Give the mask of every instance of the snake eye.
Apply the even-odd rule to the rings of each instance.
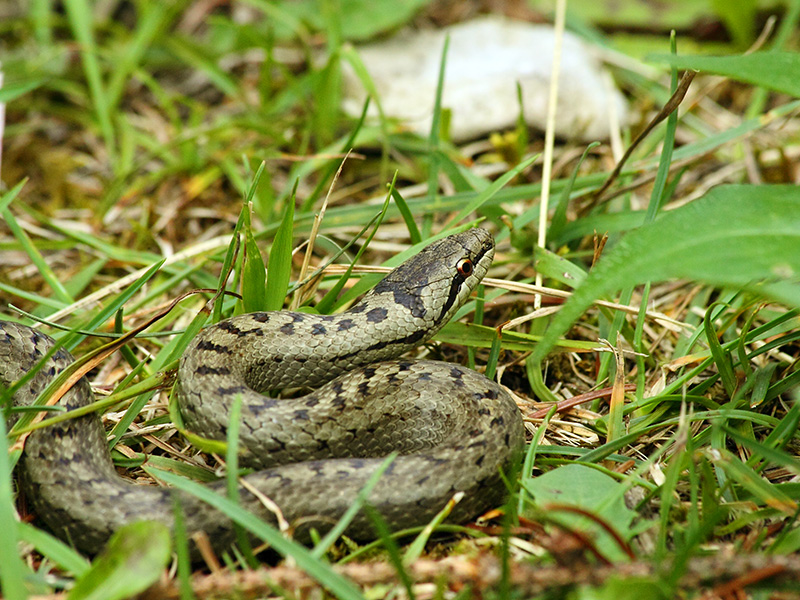
[[[474,267],[472,262],[470,259],[464,258],[459,261],[456,267],[458,272],[461,276],[466,277],[470,276],[473,272]]]

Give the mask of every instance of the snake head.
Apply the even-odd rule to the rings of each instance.
[[[463,304],[486,273],[494,257],[494,242],[490,233],[483,229],[472,229],[446,237],[431,244],[388,274],[363,301],[371,306],[379,296],[391,295],[395,304],[407,310],[414,319],[422,319],[428,329],[426,338],[430,337],[444,325]]]

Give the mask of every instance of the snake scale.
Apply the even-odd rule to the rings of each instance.
[[[246,476],[239,492],[243,507],[273,524],[277,519],[248,487],[272,499],[300,539],[306,539],[311,526],[325,532],[353,503],[359,491],[390,452],[399,452],[367,498],[394,531],[427,523],[458,490],[466,493],[449,517],[454,522],[466,520],[501,502],[505,489],[500,473],[524,444],[523,424],[515,403],[506,391],[477,372],[445,362],[394,359],[432,336],[454,315],[486,272],[494,253],[494,242],[487,231],[474,229],[435,242],[388,274],[363,300],[342,314],[330,315],[284,312],[251,313],[224,320],[203,330],[190,344],[180,362],[175,393],[187,426],[201,436],[225,440],[233,398],[242,395],[240,442],[245,451],[240,463],[258,470]],[[173,493],[179,494],[188,532],[204,531],[217,549],[225,549],[235,538],[232,522],[190,494],[162,487],[135,484],[115,472],[99,415],[93,413],[35,431],[28,438],[17,469],[22,490],[41,520],[59,537],[89,554],[97,553],[116,529],[135,520],[154,520],[173,525]],[[0,321],[0,381],[7,386],[32,369],[53,344],[51,338],[23,325]],[[13,398],[14,405],[30,405],[54,376],[74,359],[60,349]],[[93,401],[90,383],[84,377],[59,401],[68,411]],[[345,532],[360,541],[376,537],[370,519],[361,511]],[[265,395],[271,390],[300,386],[317,388],[305,396],[281,400]],[[225,481],[208,484],[225,495]]]

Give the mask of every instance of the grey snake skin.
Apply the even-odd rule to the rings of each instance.
[[[448,520],[462,522],[499,503],[506,492],[500,473],[523,447],[524,435],[520,412],[506,391],[478,373],[453,364],[420,360],[391,360],[433,336],[450,319],[485,274],[494,254],[494,242],[487,231],[474,229],[437,241],[398,267],[350,310],[333,316],[285,312],[255,313],[237,316],[206,328],[193,340],[180,361],[176,393],[187,427],[204,437],[225,440],[232,401],[239,394],[243,400],[240,435],[243,465],[259,470],[242,478],[277,504],[301,541],[306,540],[311,527],[324,532],[351,506],[360,490],[389,452],[400,452],[368,497],[394,531],[427,523],[458,490],[466,493]],[[17,469],[22,490],[39,517],[54,534],[89,554],[97,553],[116,529],[134,520],[154,520],[173,525],[172,493],[179,495],[189,533],[204,530],[217,550],[226,549],[235,539],[231,521],[203,502],[178,490],[132,483],[119,475],[112,464],[100,416],[95,413],[41,429],[29,435]],[[0,321],[0,381],[7,386],[31,370],[53,344],[52,339],[26,326]],[[74,359],[61,349],[13,399],[13,405],[30,405],[53,377]],[[69,410],[91,403],[94,396],[84,377],[59,402]],[[245,486],[239,486],[242,506],[268,522],[276,523],[275,516]],[[345,533],[358,540],[375,538],[371,520],[361,511]],[[317,388],[306,396],[280,400],[266,395],[271,390],[302,386]],[[208,486],[225,495],[224,480]]]

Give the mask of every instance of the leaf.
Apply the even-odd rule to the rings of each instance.
[[[716,306],[716,302],[708,308],[703,318],[703,326],[706,337],[706,341],[719,373],[727,394],[732,397],[737,388],[737,382],[731,359],[730,352],[723,349],[713,325],[712,320],[712,309]]]
[[[159,579],[170,558],[171,548],[169,528],[161,523],[150,521],[140,521],[123,526],[113,535],[104,551],[94,561],[90,569],[79,578],[68,596],[68,600],[113,600],[127,598],[142,592]]]
[[[286,206],[280,226],[275,235],[268,262],[265,311],[280,310],[283,305],[289,285],[291,273],[291,261],[295,196],[294,192],[286,201]]]
[[[769,89],[800,97],[800,54],[789,52],[771,52],[763,51],[746,55],[730,56],[677,56],[665,54],[649,55],[648,60],[655,62],[661,62],[680,69],[690,69],[727,76],[732,79],[749,83]]]
[[[727,450],[715,448],[706,451],[714,465],[720,467],[730,479],[735,481],[761,502],[768,506],[789,516],[796,514],[798,507],[797,502],[771,483],[757,474],[748,466],[738,458]]]
[[[3,87],[0,91],[0,103],[9,103],[40,87],[45,83],[45,79],[31,79],[26,81],[11,83],[4,83]]]
[[[612,576],[597,588],[586,588],[580,596],[581,600],[666,600],[675,596],[670,589],[655,576],[649,577],[645,576],[623,577]]]
[[[623,539],[630,539],[634,533],[630,528],[636,513],[626,507],[623,495],[626,488],[609,476],[591,467],[577,464],[567,464],[534,478],[523,478],[522,486],[531,494],[537,504],[547,511],[547,504],[570,505],[596,515],[619,533]],[[553,510],[549,510],[546,515],[551,519],[573,529],[581,530],[589,533],[596,541],[598,549],[607,557],[620,559],[625,557],[615,541],[609,537],[599,525],[578,514]]]
[[[597,299],[611,294],[627,286],[676,278],[690,279],[717,285],[744,288],[792,306],[800,306],[800,209],[800,190],[795,186],[743,185],[728,185],[715,188],[699,200],[662,215],[654,221],[630,232],[603,256],[555,317],[532,356],[540,361],[576,319]]]
[[[473,212],[478,210],[489,201],[510,182],[531,165],[539,158],[538,154],[526,159],[500,177],[484,190],[480,191],[476,196],[465,205],[456,216],[451,218],[445,229],[452,227]]]
[[[0,545],[0,589],[5,597],[11,599],[27,597],[24,579],[30,571],[20,558],[17,548],[17,536],[15,504],[12,483],[12,474],[13,466],[9,452],[7,442],[5,417],[1,417],[0,422],[0,531],[4,531]],[[0,388],[0,397],[5,387]]]
[[[198,435],[186,429],[180,428],[178,430],[181,435],[185,437],[190,444],[204,452],[225,455],[227,451],[227,444],[225,441],[206,438]]]
[[[770,554],[778,554],[789,555],[800,551],[800,528],[796,528],[794,529],[790,529],[783,533],[770,548]]]
[[[348,40],[366,40],[380,33],[388,31],[408,22],[411,18],[429,0],[342,0],[336,3],[343,37]],[[313,2],[281,2],[281,9],[298,21],[306,22],[319,29],[325,29],[325,11],[320,10],[319,3]]]
[[[243,308],[246,313],[266,310],[266,269],[248,220],[244,228],[245,238],[245,252],[243,264],[242,291]]]
[[[758,21],[757,12],[757,0],[739,0],[735,2],[729,2],[725,0],[710,0],[710,5],[723,22],[737,46],[741,48],[746,48],[753,42],[755,26]]]
[[[82,64],[99,125],[104,138],[107,150],[113,159],[116,146],[109,99],[103,79],[102,70],[98,57],[99,53],[95,33],[92,7],[87,0],[67,0],[64,4],[68,21],[81,53]]]

